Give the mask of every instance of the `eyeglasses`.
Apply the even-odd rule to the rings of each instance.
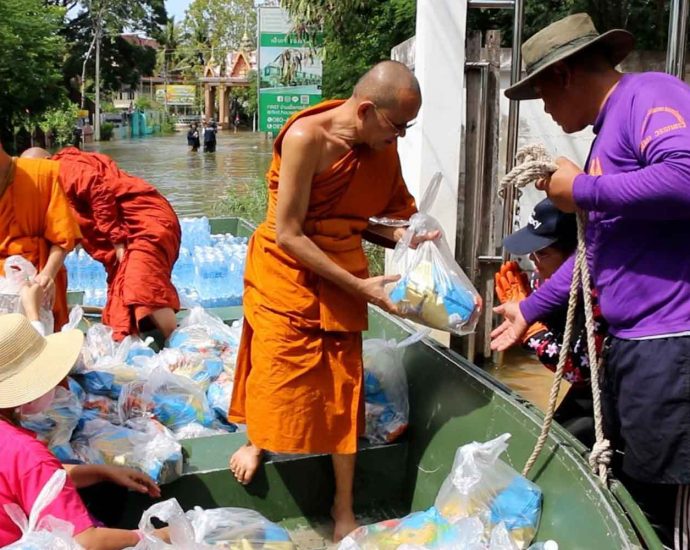
[[[386,116],[384,112],[380,110],[376,104],[373,104],[374,108],[382,117],[390,127],[394,130],[396,137],[399,137],[405,134],[407,130],[415,124],[416,124],[416,120],[409,123],[397,124],[393,123],[388,116]]]

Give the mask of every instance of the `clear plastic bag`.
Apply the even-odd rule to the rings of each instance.
[[[61,461],[74,460],[76,457],[70,444],[73,433],[79,422],[82,415],[82,404],[79,396],[69,389],[59,386],[55,390],[54,398],[49,408],[36,414],[19,414],[19,420],[22,427],[35,433],[40,440],[46,443],[53,454]]]
[[[271,522],[253,510],[237,508],[222,508],[206,510],[197,507],[185,514],[175,498],[154,504],[144,513],[139,523],[139,528],[144,537],[134,550],[167,550],[172,548],[190,550],[210,550],[214,548],[225,548],[235,550],[294,550],[294,546],[286,530]],[[169,524],[171,544],[166,544],[155,536],[152,521],[153,517]]]
[[[9,503],[4,505],[5,512],[20,529],[22,533],[20,540],[4,547],[5,550],[84,550],[73,538],[73,526],[68,522],[49,516],[41,517],[43,510],[50,505],[63,489],[66,479],[66,471],[61,469],[56,471],[40,491],[33,505],[28,518],[20,506],[14,503]]]
[[[220,357],[213,355],[206,355],[180,349],[165,348],[155,355],[154,357],[136,359],[137,364],[151,370],[157,367],[162,367],[175,374],[189,379],[203,391],[207,390],[209,386],[224,370],[224,363]]]
[[[82,417],[85,421],[96,418],[100,418],[112,423],[120,423],[120,418],[118,406],[118,401],[107,396],[88,393],[84,396]]]
[[[464,518],[475,516],[480,517],[484,523],[492,529],[500,524],[504,526],[514,544],[521,549],[527,548],[534,537],[538,528],[541,513],[542,493],[538,486],[522,476],[498,457],[506,450],[510,434],[503,434],[495,439],[484,443],[473,442],[458,449],[451,472],[445,480],[436,498],[435,505],[439,512],[452,523]]]
[[[209,404],[215,414],[217,419],[222,422],[228,423],[227,418],[234,385],[233,377],[226,373],[223,373],[210,385],[207,391],[207,396]]]
[[[440,223],[428,213],[437,193],[442,177],[438,172],[432,180],[422,200],[418,213],[412,216],[409,227],[396,246],[393,256],[394,273],[402,275],[400,280],[392,286],[389,292],[390,299],[398,306],[401,316],[430,327],[462,335],[473,332],[481,310],[481,298],[468,278],[455,260],[446,240]],[[416,249],[411,249],[410,245],[414,236],[433,232],[438,230],[442,236],[432,241],[425,241],[418,245]]]
[[[150,418],[133,419],[124,426],[117,426],[103,419],[98,418],[85,421],[73,444],[75,450],[82,460],[88,463],[102,463],[136,468],[146,473],[158,483],[168,483],[178,478],[182,474],[183,459],[181,446],[164,426]]]
[[[22,287],[36,277],[37,271],[34,265],[23,257],[18,255],[8,256],[4,263],[4,277],[0,277],[0,314],[13,313],[24,313],[19,294]],[[47,335],[53,333],[54,319],[52,311],[54,295],[44,293],[39,310],[39,319],[43,326]]]
[[[425,511],[412,513],[401,519],[388,520],[372,525],[359,527],[341,542],[338,550],[399,550],[403,548],[410,550],[415,549],[440,550],[487,550],[488,546],[484,542],[484,527],[480,520],[474,518],[453,524],[439,514],[436,508],[432,507]]]
[[[235,547],[249,550],[269,548],[273,550],[292,550],[294,546],[287,531],[283,528],[271,522],[254,510],[230,507],[205,510],[196,507],[185,514],[192,526],[196,542],[217,547]]]
[[[404,349],[423,338],[428,332],[419,332],[398,343],[393,340],[369,339],[363,341],[363,354],[365,397],[365,417],[366,423],[365,436],[371,443],[378,444],[390,443],[399,437],[407,428],[409,416],[409,408],[407,380],[402,360]]]
[[[153,417],[173,431],[177,430],[190,423],[197,423],[208,428],[213,424],[214,416],[209,406],[205,393],[191,381],[187,378],[173,374],[162,367],[158,367],[152,371],[146,380],[140,380],[127,384],[123,388],[119,398],[119,410],[122,421],[139,417]]]

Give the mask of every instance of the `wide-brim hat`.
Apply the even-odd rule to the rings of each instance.
[[[505,90],[505,94],[509,99],[518,100],[538,99],[538,96],[532,86],[532,82],[535,77],[554,64],[588,48],[596,46],[606,55],[613,66],[617,65],[634,49],[634,36],[624,29],[613,29],[599,35],[589,15],[585,13],[579,13],[564,18],[553,23],[535,34],[522,45],[522,56],[526,74],[524,78]]]
[[[13,408],[30,402],[42,396],[58,385],[66,377],[78,358],[83,342],[83,333],[74,329],[44,337],[40,335],[23,315],[17,314],[0,315],[0,408]]]

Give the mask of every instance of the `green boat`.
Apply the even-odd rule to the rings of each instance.
[[[405,515],[431,506],[444,478],[449,473],[457,447],[474,440],[486,441],[506,432],[513,434],[504,459],[520,471],[528,458],[539,433],[543,417],[541,412],[480,368],[431,339],[427,338],[407,348],[404,359],[409,385],[410,423],[406,434],[395,443],[383,446],[366,446],[359,450],[355,483],[355,509],[363,523]],[[249,487],[240,486],[228,470],[228,457],[247,441],[244,433],[235,433],[183,441],[186,462],[182,478],[162,487],[164,498],[176,497],[184,509],[200,506],[206,508],[230,506],[251,508],[288,528],[299,549],[325,548],[330,531],[328,513],[334,488],[331,462],[329,456],[270,456]],[[543,489],[544,505],[537,540],[556,540],[561,549],[591,549],[663,548],[657,536],[625,488],[614,479],[606,489],[591,472],[585,458],[586,448],[559,426],[554,424],[547,444],[530,476]],[[414,332],[412,326],[372,306],[368,331],[364,336],[401,340]],[[237,217],[211,220],[212,232],[250,235],[253,226]],[[150,502],[137,496],[127,511],[123,527],[134,527]],[[225,308],[213,311],[227,322],[241,317],[241,308]]]

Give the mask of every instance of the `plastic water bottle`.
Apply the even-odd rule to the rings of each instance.
[[[79,285],[78,262],[78,258],[77,251],[73,250],[66,256],[64,264],[66,269],[68,273],[68,290],[79,290],[80,284]]]

